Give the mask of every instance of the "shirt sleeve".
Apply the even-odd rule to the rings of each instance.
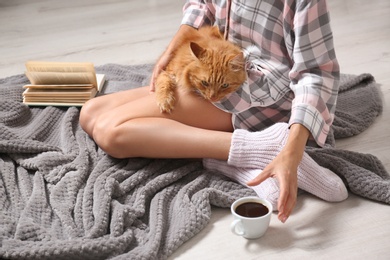
[[[209,1],[205,0],[187,0],[183,8],[183,16],[182,23],[180,24],[185,24],[191,26],[195,28],[199,28],[203,25],[213,25],[215,21],[214,14],[215,14],[213,6]]]
[[[293,45],[291,54],[293,65],[289,75],[291,81],[290,86],[295,95],[292,105],[290,124],[299,123],[308,128],[317,144],[323,146],[329,133],[334,117],[339,85],[339,65],[335,53],[329,15],[325,0],[315,0],[311,1],[296,1],[295,12],[292,21],[293,38],[290,43]]]

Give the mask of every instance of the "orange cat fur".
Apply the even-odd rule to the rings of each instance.
[[[180,48],[175,51],[174,56],[163,72],[157,77],[156,84],[156,99],[161,112],[165,112],[169,113],[173,111],[175,104],[175,90],[179,87],[196,93],[207,100],[214,102],[219,101],[227,95],[235,91],[243,84],[246,79],[245,62],[243,55],[239,47],[223,39],[218,27],[202,27],[187,39],[184,40]]]

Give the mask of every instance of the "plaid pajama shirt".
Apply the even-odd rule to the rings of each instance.
[[[299,123],[308,128],[317,144],[323,147],[333,120],[337,97],[339,80],[339,66],[335,55],[327,5],[325,0],[211,0],[187,0],[183,8],[183,18],[182,23],[198,28],[204,25],[217,25],[221,31],[225,33],[225,38],[241,47],[246,57],[247,80],[238,91],[214,104],[219,108],[233,114],[232,118],[234,127],[257,131],[278,122],[284,121],[290,124]]]

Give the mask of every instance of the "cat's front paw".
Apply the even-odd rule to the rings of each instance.
[[[174,80],[173,81],[174,77],[168,73],[164,71],[158,76],[156,83],[158,87],[157,86],[156,93],[156,98],[158,106],[160,109],[161,113],[170,113],[173,111],[175,104],[176,100],[175,99],[175,92],[176,84]]]
[[[164,98],[157,101],[161,113],[171,113],[173,111],[175,104],[175,98],[172,96],[168,97],[168,96]]]

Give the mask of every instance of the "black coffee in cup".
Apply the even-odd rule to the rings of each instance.
[[[244,216],[242,217],[254,218],[263,216],[269,213],[269,208],[260,203],[256,202],[246,202],[241,204],[236,207],[235,212],[239,215]]]

